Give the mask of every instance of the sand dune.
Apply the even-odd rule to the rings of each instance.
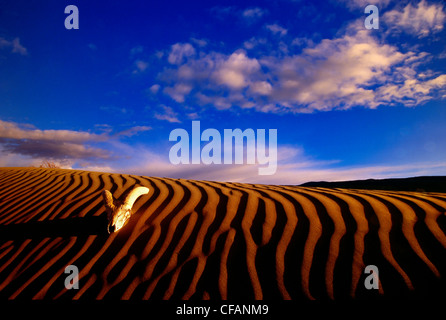
[[[21,168],[0,168],[0,298],[7,299],[321,299],[428,297],[445,296],[446,252],[446,194],[389,191],[258,185],[173,179],[55,169]],[[137,199],[133,208],[134,214],[119,232],[108,235],[106,216],[101,191],[108,188],[116,199],[136,185],[148,187],[151,191]],[[364,285],[366,264],[379,267],[379,290],[367,290]],[[76,265],[79,270],[79,289],[67,290],[64,285],[66,265]]]

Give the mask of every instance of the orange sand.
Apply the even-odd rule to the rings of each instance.
[[[224,183],[101,173],[72,170],[29,168],[0,168],[0,299],[230,299],[237,298],[260,299],[340,299],[384,297],[415,297],[446,296],[443,277],[446,273],[446,194],[385,191],[374,191]],[[108,188],[117,199],[136,184],[148,187],[150,192],[136,200],[129,223],[116,233],[108,235],[105,209],[100,191]],[[376,265],[379,269],[380,290],[366,290],[363,286],[365,265]],[[64,285],[66,265],[76,265],[80,270],[78,290],[67,290]]]

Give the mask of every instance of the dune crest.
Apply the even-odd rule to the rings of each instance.
[[[390,297],[390,298],[444,296],[446,265],[446,193],[429,193],[243,184],[161,178],[71,170],[32,168],[0,168],[0,298],[7,299],[303,299],[338,299]],[[116,206],[113,197],[131,205],[133,214],[112,234],[107,233],[108,215],[104,202]],[[376,265],[379,269],[379,290],[367,290],[364,286],[366,265]],[[64,287],[65,269],[70,264],[79,268],[79,290],[69,290]],[[135,186],[141,187],[132,195],[131,191]]]

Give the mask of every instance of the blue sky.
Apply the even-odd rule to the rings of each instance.
[[[0,2],[0,166],[37,166],[46,159],[68,168],[180,178],[283,184],[299,184],[307,181],[402,177],[421,175],[446,175],[446,4],[441,1],[379,1],[375,0],[313,1],[278,0],[274,1],[23,1]],[[277,129],[278,148],[277,152],[278,168],[274,175],[258,175],[257,165],[172,165],[169,160],[169,150],[174,144],[168,137],[173,128],[182,128],[191,133],[192,120],[199,120],[202,130],[213,127],[223,134],[224,129]],[[379,29],[366,30],[364,9],[370,3],[379,8]],[[64,8],[72,4],[79,8],[79,29],[66,30]]]

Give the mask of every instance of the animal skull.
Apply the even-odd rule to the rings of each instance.
[[[108,233],[112,233],[122,228],[130,218],[132,214],[132,207],[137,198],[142,195],[149,193],[149,188],[145,187],[135,187],[128,193],[123,202],[114,199],[110,191],[106,190],[102,192],[104,203],[106,209],[108,222],[108,228],[107,226]]]

